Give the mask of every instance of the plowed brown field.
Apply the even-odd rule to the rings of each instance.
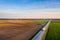
[[[41,28],[44,24],[31,21],[32,20],[0,20],[0,40],[28,40]]]

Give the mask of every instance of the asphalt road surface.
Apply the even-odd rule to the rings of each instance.
[[[50,25],[51,20],[49,20],[47,24],[37,33],[35,37],[34,36],[32,40],[41,40],[44,33],[46,29],[47,28],[48,28],[49,23]]]

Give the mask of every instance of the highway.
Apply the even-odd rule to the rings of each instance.
[[[32,39],[33,40],[41,40],[43,35],[45,31],[48,27],[51,21],[50,19],[47,24],[35,35]]]

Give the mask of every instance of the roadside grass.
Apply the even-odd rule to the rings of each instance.
[[[49,27],[48,32],[46,38],[46,40],[60,40],[60,20],[52,20],[52,21]]]
[[[43,35],[41,40],[45,40],[48,30],[48,29],[47,27]]]

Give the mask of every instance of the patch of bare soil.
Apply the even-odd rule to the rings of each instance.
[[[16,22],[18,23],[11,21],[10,22],[4,23],[0,23],[0,40],[29,40],[29,38],[31,38],[41,27],[45,24],[31,22],[23,23],[22,22],[20,23]]]

